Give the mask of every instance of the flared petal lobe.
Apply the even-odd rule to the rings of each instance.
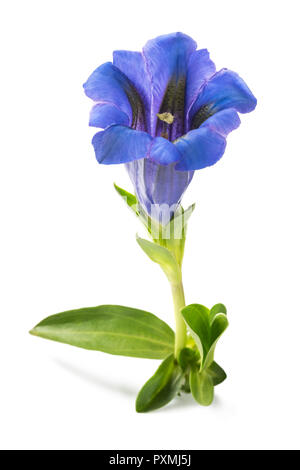
[[[128,79],[115,67],[108,61],[96,69],[90,76],[83,86],[87,96],[96,102],[104,102],[114,105],[127,115],[130,121],[132,120],[132,111],[127,94],[129,89]]]
[[[181,33],[176,33],[167,35],[160,36],[155,39],[148,41],[143,50],[143,53],[146,63],[147,70],[149,74],[151,85],[151,113],[150,120],[151,126],[150,131],[152,135],[161,135],[157,132],[157,113],[169,112],[175,116],[174,124],[176,126],[181,123],[184,113],[184,102],[186,78],[188,64],[191,54],[195,51],[197,46],[194,40],[188,36]],[[158,125],[163,126],[159,121]],[[177,137],[172,136],[172,140]]]
[[[161,165],[168,165],[178,161],[181,157],[175,145],[171,142],[164,138],[160,137],[157,137],[153,139],[149,155],[150,158]]]
[[[215,73],[216,69],[215,65],[210,58],[209,53],[206,49],[202,49],[196,51],[192,53],[189,59],[187,71],[186,89],[185,104],[186,124],[188,124],[188,118],[191,107],[198,96],[201,89],[208,79],[212,77]],[[188,130],[186,127],[186,131]]]
[[[84,85],[84,89],[87,96],[100,104],[109,104],[119,109],[128,116],[130,126],[141,130],[145,130],[145,112],[143,103],[137,91],[128,77],[124,74],[115,66],[112,63],[108,62],[99,67],[93,72]],[[107,107],[102,110],[102,118],[108,123],[111,112],[111,108]],[[113,124],[116,122],[112,122],[109,124]],[[107,110],[107,115],[104,114]]]
[[[175,168],[180,171],[194,170],[201,169],[214,164],[221,158],[225,150],[226,144],[226,136],[240,125],[240,120],[237,112],[233,109],[226,109],[216,113],[207,119],[198,129],[190,131],[184,136],[176,141],[175,145],[181,155],[181,157]]]
[[[148,133],[136,130],[120,125],[111,125],[103,131],[96,133],[92,141],[97,159],[99,163],[108,164],[116,164],[125,163],[142,158],[146,158],[163,166],[169,165],[179,160],[181,156],[174,144],[167,140],[160,137],[152,138]]]
[[[146,64],[142,53],[138,52],[122,50],[118,50],[113,52],[113,64],[124,74],[129,78],[139,95],[142,101],[144,106],[146,125],[144,130],[150,132],[150,109],[151,105],[150,82],[149,75],[146,68]]]
[[[199,127],[205,119],[219,111],[230,108],[232,108],[241,113],[248,113],[255,109],[257,103],[256,99],[244,81],[236,73],[226,69],[223,69],[215,74],[206,84],[200,92],[192,107],[190,114],[190,127],[193,129]]]
[[[225,150],[226,144],[226,139],[220,134],[216,132],[207,126],[203,126],[196,130],[193,130],[178,140],[175,144],[182,156],[180,161],[175,165],[175,169],[182,171],[188,171],[201,169],[214,164],[221,158]]]
[[[90,115],[89,125],[93,127],[98,127],[103,129],[113,124],[119,124],[127,126],[129,125],[129,118],[127,114],[122,111],[119,107],[110,103],[97,103],[92,109]]]
[[[240,119],[237,112],[233,109],[227,109],[220,111],[210,117],[202,124],[201,128],[208,127],[214,130],[225,137],[234,130],[239,127],[240,123]]]
[[[145,158],[149,154],[152,140],[149,134],[119,125],[113,125],[102,131],[98,132],[93,138],[92,142],[98,162],[104,164],[115,164],[126,163],[133,160]]]

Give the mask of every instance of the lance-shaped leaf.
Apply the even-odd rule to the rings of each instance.
[[[120,187],[114,183],[114,186],[119,195],[121,196],[131,210],[137,215],[139,215],[138,206],[138,202],[136,196],[125,190]]]
[[[193,338],[199,350],[201,358],[201,368],[202,370],[209,367],[212,363],[214,359],[214,353],[217,341],[228,326],[227,316],[223,313],[218,313],[213,316],[213,320],[211,322],[211,312],[205,306],[198,304],[192,304],[182,309],[182,314]]]
[[[147,381],[138,394],[136,401],[136,412],[145,412],[160,408],[164,406],[172,400],[179,392],[184,382],[184,375],[179,365],[175,363],[174,356],[173,353],[163,361],[153,376]]]
[[[47,317],[29,332],[33,335],[87,349],[105,352],[110,354],[153,359],[163,359],[173,351],[174,345],[174,333],[168,325],[153,314],[145,311],[127,307],[114,305],[104,305],[100,306],[68,311]]]
[[[143,250],[148,256],[151,260],[159,264],[165,273],[170,282],[177,282],[181,279],[181,275],[180,268],[173,254],[166,248],[157,244],[141,238],[137,236],[137,241],[140,246]]]
[[[130,209],[140,220],[146,228],[150,234],[151,232],[151,223],[154,224],[153,220],[152,222],[148,215],[144,212],[140,206],[139,202],[135,195],[125,190],[118,186],[114,183],[114,186],[119,195],[120,195]]]
[[[204,406],[208,406],[212,403],[214,396],[214,387],[212,378],[205,370],[201,372],[195,367],[190,371],[190,386],[191,392],[195,400],[200,404]]]

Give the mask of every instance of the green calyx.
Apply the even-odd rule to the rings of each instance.
[[[115,184],[114,186],[116,190],[133,213],[137,216],[148,232],[154,244],[167,249],[174,257],[178,265],[179,269],[181,269],[183,259],[186,236],[187,226],[189,219],[195,208],[195,204],[191,205],[185,211],[180,205],[171,220],[165,225],[161,224],[155,220],[150,218],[140,206],[136,196],[119,187]],[[156,257],[155,261],[163,267],[165,257],[161,249]],[[142,239],[137,237],[138,242]],[[159,254],[161,252],[161,260]]]

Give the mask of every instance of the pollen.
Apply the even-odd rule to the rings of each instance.
[[[171,113],[167,112],[163,112],[165,113],[158,113],[157,116],[160,120],[167,123],[168,124],[172,124],[174,120],[174,116]]]

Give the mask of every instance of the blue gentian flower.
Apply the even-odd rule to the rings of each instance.
[[[223,155],[226,145],[226,136],[240,125],[239,113],[248,113],[256,107],[256,100],[244,81],[234,72],[224,68],[217,73],[206,49],[197,50],[197,45],[193,39],[181,32],[160,36],[147,42],[142,52],[114,51],[113,62],[104,63],[93,72],[84,85],[85,94],[95,102],[90,115],[90,125],[104,129],[95,135],[92,142],[98,162],[105,164],[125,164],[135,189],[136,194],[141,205],[148,214],[153,216],[153,205],[177,207],[196,170],[215,164]]]

